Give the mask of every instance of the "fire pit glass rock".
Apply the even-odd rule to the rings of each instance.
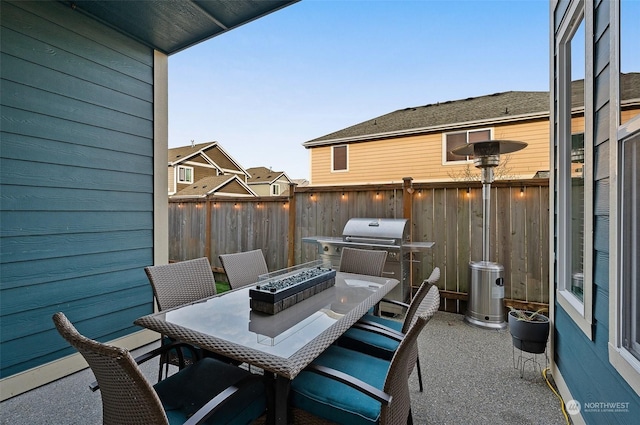
[[[320,260],[260,276],[260,280],[255,287],[250,289],[250,305],[253,310],[270,314],[275,314],[335,285],[336,270],[331,269],[330,264],[326,264]]]

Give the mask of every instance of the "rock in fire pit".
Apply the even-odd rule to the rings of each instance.
[[[249,290],[250,298],[250,306],[253,310],[273,315],[335,285],[335,279],[336,271],[314,262],[282,271],[268,274],[265,279]]]

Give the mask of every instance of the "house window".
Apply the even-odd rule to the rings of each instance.
[[[193,167],[179,166],[178,167],[178,175],[177,173],[178,178],[177,179],[178,183],[183,183],[192,184],[193,182]]]
[[[332,146],[332,171],[348,171],[348,145],[342,145],[340,146]]]
[[[558,55],[557,70],[557,85],[558,113],[554,152],[557,169],[555,202],[557,217],[555,256],[556,256],[557,302],[589,339],[593,337],[592,316],[593,210],[593,131],[588,117],[593,108],[588,94],[592,92],[593,79],[585,79],[585,65],[593,54],[586,50],[588,38],[585,33],[584,3],[575,1],[569,14],[571,18],[562,23],[556,49]],[[585,93],[584,99],[578,104],[572,102],[572,93]]]
[[[638,25],[640,18],[640,2],[636,0],[621,0],[619,4],[620,8],[620,72],[628,77],[632,73],[636,73],[640,72],[640,63],[638,59],[638,52],[640,52],[640,29]],[[619,86],[621,107],[620,110],[620,124],[624,124],[640,116],[640,110],[637,106],[637,99],[630,100],[629,93],[632,85],[628,78],[623,78]]]
[[[272,196],[276,196],[280,195],[281,191],[280,190],[280,185],[276,184],[272,185],[271,186],[271,194]]]
[[[640,267],[637,260],[640,255],[640,114],[629,109],[625,104],[624,95],[625,90],[624,75],[620,79],[611,83],[618,84],[618,99],[612,99],[611,103],[619,106],[611,114],[611,128],[617,128],[617,137],[612,142],[611,156],[617,160],[611,162],[611,176],[617,176],[618,188],[611,188],[611,205],[618,205],[610,212],[609,233],[615,237],[618,242],[610,244],[609,283],[609,361],[625,380],[636,392],[640,392]],[[638,30],[637,22],[640,17],[640,3],[634,0],[624,0],[611,3],[611,24],[613,33],[618,33],[617,48],[612,50],[611,63],[619,62],[621,73],[639,72],[636,52],[640,44],[637,34]],[[616,32],[616,24],[620,24]]]
[[[621,264],[622,268],[621,273],[622,286],[621,290],[622,312],[622,334],[621,345],[640,362],[640,289],[638,285],[640,281],[640,266],[637,261],[640,256],[640,132],[622,142],[622,168],[621,173],[622,188],[621,192],[622,204],[621,242],[622,259]]]
[[[451,133],[444,134],[443,147],[443,164],[452,163],[457,163],[471,161],[473,160],[473,156],[466,156],[454,155],[451,151],[459,147],[471,142],[490,140],[492,135],[490,129],[483,129],[479,130],[475,130]]]

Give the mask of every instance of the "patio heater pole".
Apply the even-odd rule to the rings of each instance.
[[[504,266],[490,261],[490,198],[491,184],[494,180],[494,169],[499,163],[501,153],[510,153],[524,148],[528,145],[523,142],[499,140],[489,140],[469,143],[453,150],[452,154],[467,156],[473,155],[475,166],[481,169],[481,178],[483,185],[483,207],[482,262],[470,262],[469,267],[470,272],[467,310],[464,321],[475,326],[492,329],[504,329],[507,325],[504,312]]]
[[[483,188],[482,192],[483,198],[483,231],[482,236],[483,246],[482,261],[486,262],[490,261],[490,196],[491,184],[494,178],[493,168],[482,168],[482,178]]]

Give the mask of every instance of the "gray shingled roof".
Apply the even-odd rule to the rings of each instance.
[[[407,131],[417,132],[421,129],[427,130],[458,123],[465,123],[503,118],[510,118],[537,113],[549,111],[549,92],[516,92],[512,91],[477,97],[401,109],[312,140],[304,143],[307,147],[338,139],[350,139],[363,136],[369,139],[395,136],[399,133]]]
[[[227,185],[235,181],[242,183],[240,179],[235,175],[230,174],[228,175],[211,176],[203,178],[179,191],[175,195],[171,196],[176,198],[180,197],[203,197],[216,192],[222,189]],[[249,189],[246,193],[255,196]]]
[[[204,143],[196,144],[192,146],[185,146],[173,148],[168,149],[168,159],[169,163],[174,163],[183,159],[191,156],[199,152],[209,146],[217,145],[217,142],[208,142]]]
[[[258,184],[262,183],[269,184],[273,182],[278,179],[285,174],[283,171],[274,171],[268,168],[264,167],[253,167],[246,170],[251,176],[247,181],[248,184]]]
[[[363,122],[303,143],[304,147],[309,147],[349,141],[368,140],[434,131],[443,131],[448,129],[505,122],[547,117],[550,109],[549,92],[534,92],[511,91],[488,95],[401,109]],[[622,87],[623,99],[640,99],[640,73],[631,73],[623,76]],[[575,81],[573,87],[574,98],[572,103],[575,108],[583,105],[584,81]]]

